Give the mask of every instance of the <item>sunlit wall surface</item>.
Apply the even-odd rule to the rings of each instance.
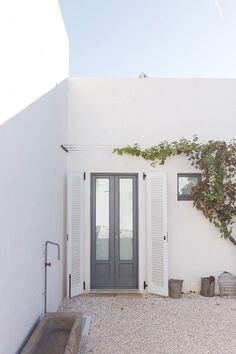
[[[67,36],[59,6],[57,0],[9,0],[0,2],[0,50],[1,54],[0,59],[0,92],[1,96],[0,115],[0,124],[24,108],[49,90],[68,76],[69,45]]]

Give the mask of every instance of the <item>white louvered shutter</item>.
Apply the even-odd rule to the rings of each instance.
[[[67,192],[67,199],[68,203],[67,210],[67,231],[68,235],[67,246],[67,296],[72,297],[77,295],[83,292],[83,238],[84,230],[83,223],[84,225],[83,218],[84,202],[83,173],[71,173],[68,175]]]
[[[163,173],[149,173],[146,180],[147,186],[147,253],[147,268],[148,292],[164,296],[168,296],[168,264],[167,241],[167,196],[166,175]]]

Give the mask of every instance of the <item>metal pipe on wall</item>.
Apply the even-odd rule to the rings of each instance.
[[[58,260],[60,260],[60,245],[57,243],[50,241],[46,241],[45,246],[45,261],[44,265],[45,267],[45,271],[44,294],[44,313],[48,312],[47,311],[47,267],[51,267],[51,262],[48,262],[47,257],[47,252],[48,244],[51,244],[56,246],[58,250]]]

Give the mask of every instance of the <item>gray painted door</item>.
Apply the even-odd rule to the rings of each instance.
[[[92,174],[91,177],[91,275],[91,287],[94,289],[105,289],[138,288],[138,243],[137,210],[137,175],[124,175],[114,174],[110,175],[102,174]]]

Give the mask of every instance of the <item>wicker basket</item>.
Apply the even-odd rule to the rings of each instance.
[[[218,277],[220,293],[221,296],[236,296],[236,277],[232,274],[228,272],[224,272]]]

